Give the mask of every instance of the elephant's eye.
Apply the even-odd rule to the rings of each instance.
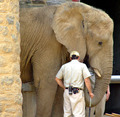
[[[102,45],[104,43],[102,42],[98,42],[98,45]]]

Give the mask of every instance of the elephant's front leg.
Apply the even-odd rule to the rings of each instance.
[[[56,92],[56,88],[57,86],[55,82],[54,84],[54,79],[53,75],[50,75],[50,72],[48,78],[47,76],[43,78],[40,82],[40,85],[38,86],[37,93],[37,108],[36,117],[51,117],[52,109],[55,96]],[[53,79],[49,79],[49,77],[53,77]]]
[[[57,72],[60,67],[60,53],[59,51],[55,53],[56,52],[50,51],[46,52],[44,52],[44,56],[42,53],[42,56],[37,56],[41,54],[37,53],[36,54],[32,59],[33,66],[33,70],[34,82],[36,87],[37,99],[37,108],[36,117],[51,117],[52,109],[53,104],[56,92],[57,86],[56,82],[55,81],[55,76]],[[54,57],[53,55],[54,52]]]

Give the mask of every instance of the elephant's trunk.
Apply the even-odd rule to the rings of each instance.
[[[95,90],[93,91],[94,95],[94,98],[92,100],[92,106],[94,106],[98,104],[102,98],[106,91],[107,87],[109,84],[108,80],[109,81],[110,80],[107,78],[105,83],[105,79],[103,82],[103,79],[96,78],[96,82],[100,82],[99,83],[103,85],[103,86],[98,85],[98,83],[95,84]],[[90,99],[87,92],[86,93],[85,98],[86,102],[86,106],[89,106],[90,101],[89,103],[89,101]],[[111,78],[110,74],[109,76],[105,76],[107,77],[110,77]]]
[[[101,78],[96,75],[95,76],[96,78],[94,90],[93,89],[94,96],[92,100],[92,104],[91,102],[92,106],[96,106],[100,101],[104,95],[107,90],[107,88],[110,82],[112,71],[112,61],[108,63],[109,62],[106,62],[107,64],[106,63],[107,67],[105,66],[103,69],[102,77]],[[90,97],[87,91],[88,90],[85,90],[85,94],[86,106],[89,106]],[[108,66],[109,63],[109,68]]]

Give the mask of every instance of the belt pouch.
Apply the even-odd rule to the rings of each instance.
[[[77,88],[73,88],[73,92],[74,94],[78,93],[78,89]]]

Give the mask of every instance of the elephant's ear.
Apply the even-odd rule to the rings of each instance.
[[[58,7],[54,16],[52,27],[54,31],[58,42],[59,42],[65,46],[67,48],[68,52],[70,52],[74,50],[78,51],[80,53],[81,59],[83,59],[86,53],[86,47],[84,35],[85,35],[85,26],[83,17],[80,10],[78,9],[79,7],[74,3],[65,3]]]

